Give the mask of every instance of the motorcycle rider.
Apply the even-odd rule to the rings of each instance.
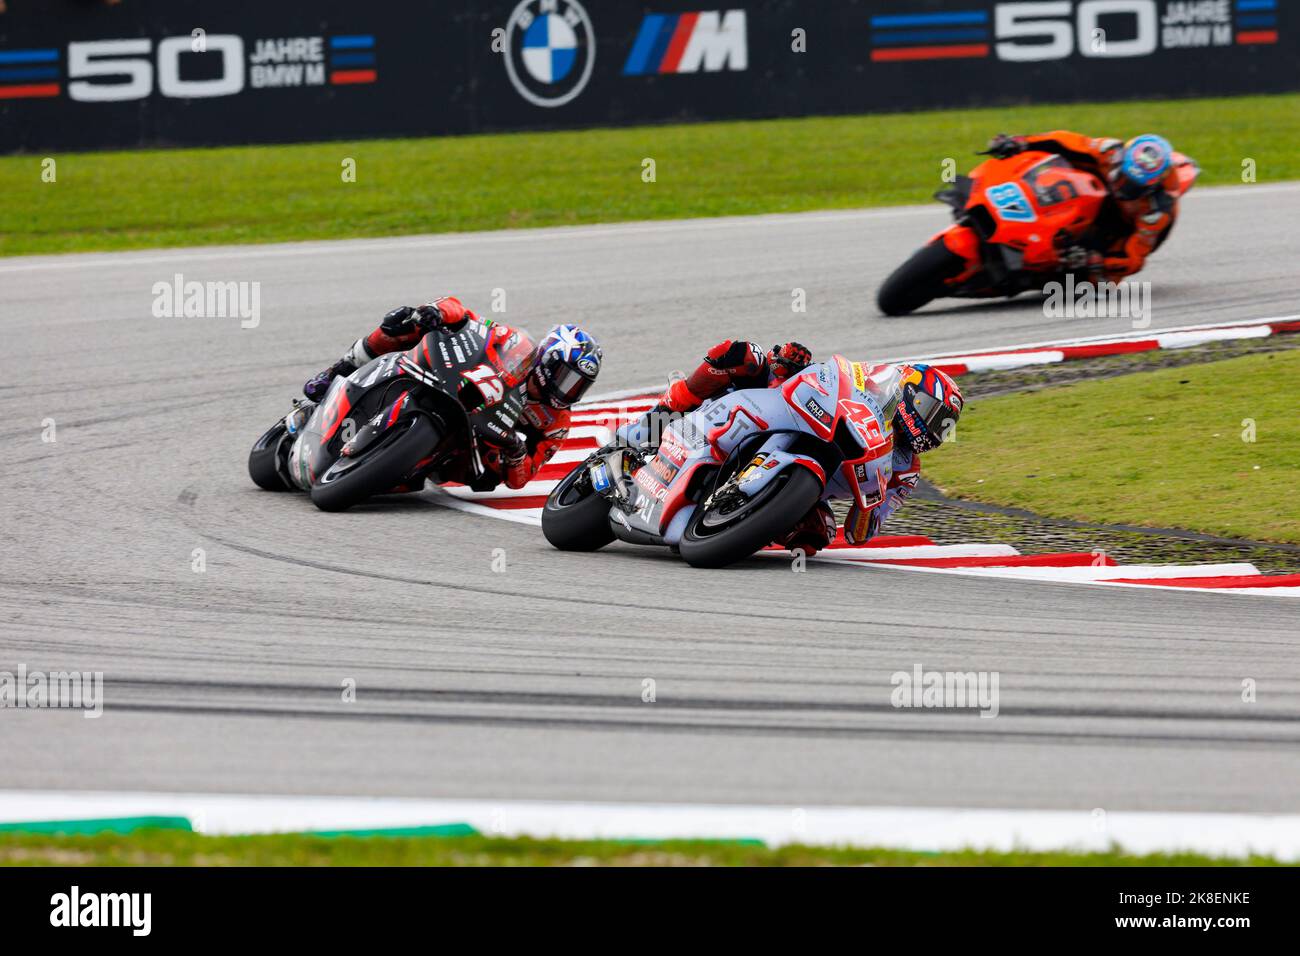
[[[845,521],[845,539],[851,544],[865,544],[878,534],[886,519],[904,505],[920,477],[920,453],[941,445],[955,425],[964,403],[959,389],[946,373],[925,364],[897,365],[897,393],[892,401],[893,459],[891,476],[878,504],[865,512],[855,501]],[[656,446],[667,416],[680,415],[698,408],[705,401],[723,393],[744,388],[779,387],[814,361],[810,350],[796,341],[777,345],[765,353],[755,342],[727,339],[710,348],[699,366],[684,378],[674,380],[655,405],[628,433],[629,440]],[[828,503],[819,501],[777,544],[790,550],[800,549],[808,557],[829,546],[836,536],[837,523]]]
[[[571,416],[570,407],[581,398],[599,374],[603,353],[593,338],[577,326],[566,324],[553,327],[534,349],[525,381],[525,401],[515,442],[503,444],[480,437],[482,461],[487,470],[483,480],[471,483],[475,491],[488,491],[502,481],[511,489],[522,488],[553,455],[568,434]],[[332,381],[339,375],[348,375],[380,355],[415,346],[426,333],[440,327],[453,334],[470,321],[491,323],[498,339],[504,342],[515,330],[476,315],[453,296],[444,296],[419,306],[401,306],[388,312],[376,329],[356,341],[339,360],[304,384],[303,391],[314,407],[326,394]]]
[[[1033,135],[998,135],[991,140],[985,153],[1004,159],[1027,150],[1041,151],[1064,157],[1073,167],[1092,173],[1106,183],[1113,202],[1095,225],[1094,248],[1074,247],[1064,259],[1069,268],[1084,272],[1089,280],[1118,280],[1141,271],[1147,257],[1167,239],[1178,216],[1178,201],[1184,190],[1177,170],[1186,165],[1196,166],[1192,160],[1175,153],[1167,140],[1155,134],[1143,134],[1125,142],[1108,138],[1093,138],[1066,129]]]

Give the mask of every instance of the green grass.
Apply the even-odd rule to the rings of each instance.
[[[1300,544],[1300,419],[1296,415],[1295,384],[1300,381],[1300,351],[1294,350],[1121,376],[982,400],[972,394],[957,432],[957,439],[927,460],[926,475],[949,496],[1027,509],[1041,515],[1108,523],[1180,528],[1236,538]],[[1254,442],[1243,440],[1250,423],[1254,422]]]
[[[0,255],[369,236],[886,205],[926,201],[939,185],[942,159],[952,156],[964,172],[993,132],[1070,128],[1120,137],[1157,129],[1204,166],[1204,183],[1240,183],[1243,158],[1255,159],[1260,181],[1300,178],[1300,94],[1248,98],[1025,107],[923,113],[700,124],[566,132],[229,148],[57,154],[57,182],[43,183],[40,155],[0,157]],[[357,160],[357,182],[341,181],[343,158]],[[642,159],[655,158],[657,181],[642,182]]]
[[[442,837],[374,836],[361,837],[296,834],[227,837],[202,835],[179,830],[146,829],[127,834],[68,835],[0,833],[0,865],[115,866],[538,866],[569,865],[648,866],[704,865],[733,866],[887,865],[892,866],[1127,866],[1278,865],[1274,859],[1254,856],[1236,861],[1188,854],[1125,855],[1117,849],[1104,853],[960,851],[929,853],[875,848],[827,848],[795,845],[774,848],[752,843],[701,841],[571,841],[473,836]]]

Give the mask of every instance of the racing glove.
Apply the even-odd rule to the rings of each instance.
[[[480,456],[487,472],[496,476],[511,488],[521,488],[532,476],[532,470],[529,463],[527,447],[523,441],[517,443],[501,446],[484,443],[480,452]]]
[[[459,299],[453,296],[444,296],[419,306],[414,311],[415,322],[420,331],[426,332],[436,327],[456,332],[462,326],[470,313]]]
[[[1014,136],[1006,134],[999,134],[990,140],[987,149],[979,155],[990,155],[996,158],[1006,158],[1024,151],[1027,145],[1027,138],[1023,136]]]
[[[506,483],[511,488],[522,488],[532,476],[532,470],[528,461],[527,447],[521,442],[515,445],[503,448],[501,454],[501,464]]]
[[[418,306],[399,306],[386,313],[382,320],[378,331],[391,339],[401,339],[416,332],[425,333],[442,326],[455,332],[466,319],[468,312],[460,300],[452,296],[445,296]]]
[[[408,334],[415,329],[412,318],[416,310],[410,306],[399,306],[386,313],[380,323],[380,329],[385,334],[393,338]]]
[[[779,380],[783,380],[797,374],[812,362],[812,355],[809,349],[797,342],[790,341],[782,345],[775,345],[767,354],[768,367],[773,377]]]

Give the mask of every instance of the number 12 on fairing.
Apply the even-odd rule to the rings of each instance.
[[[476,385],[483,393],[486,403],[490,405],[501,401],[505,394],[505,385],[500,379],[496,370],[487,365],[481,365],[474,369],[464,372],[464,376]]]

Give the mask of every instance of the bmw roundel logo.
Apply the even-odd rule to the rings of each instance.
[[[577,0],[523,0],[514,9],[507,24],[504,55],[507,73],[514,87],[526,100],[540,107],[558,107],[574,99],[589,82],[595,59],[595,35],[589,15]]]

